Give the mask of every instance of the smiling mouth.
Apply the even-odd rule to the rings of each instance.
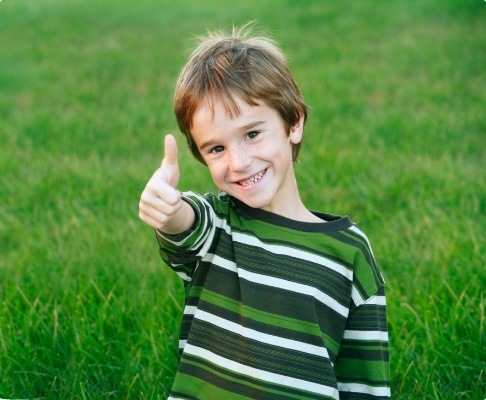
[[[264,170],[247,180],[238,182],[238,183],[244,187],[247,187],[257,182],[262,178],[266,171],[267,170]]]

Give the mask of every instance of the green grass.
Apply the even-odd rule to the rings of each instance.
[[[280,42],[311,110],[297,172],[306,204],[313,209],[347,214],[368,233],[388,285],[388,312],[392,352],[392,390],[395,399],[484,399],[486,395],[485,289],[486,285],[485,229],[486,71],[486,2],[478,0],[342,1],[233,1],[161,1],[2,0],[0,9],[0,398],[93,399],[165,399],[176,365],[177,332],[183,295],[180,281],[160,264],[153,232],[137,219],[139,194],[162,157],[162,134],[176,131],[171,104],[174,81],[192,46],[192,38],[209,28],[226,27],[257,19],[261,28]],[[215,189],[208,174],[184,149],[180,188],[206,192]]]

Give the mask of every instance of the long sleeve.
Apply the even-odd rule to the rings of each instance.
[[[215,234],[215,222],[216,218],[212,207],[204,197],[191,192],[185,192],[182,197],[186,201],[194,208],[196,215],[196,221],[194,226],[189,230],[178,235],[167,235],[157,231],[157,238],[159,245],[160,254],[163,261],[170,267],[186,282],[190,281],[197,266],[199,260],[206,254]]]

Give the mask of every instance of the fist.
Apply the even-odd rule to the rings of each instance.
[[[140,219],[155,229],[163,231],[165,227],[179,210],[182,204],[181,195],[177,188],[179,180],[178,149],[176,139],[171,135],[166,135],[164,142],[164,156],[160,168],[155,171],[142,193],[139,205],[139,215]]]

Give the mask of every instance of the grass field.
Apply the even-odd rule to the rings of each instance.
[[[162,158],[162,134],[177,131],[171,104],[174,81],[192,46],[192,38],[208,29],[257,20],[260,27],[280,42],[311,111],[297,171],[304,199],[309,208],[348,215],[368,233],[387,282],[392,360],[392,391],[394,399],[485,399],[486,393],[485,287],[486,283],[485,227],[486,73],[486,2],[478,0],[341,1],[302,0],[236,1],[100,0],[2,0],[0,8],[0,398],[91,399],[165,399],[176,365],[177,332],[183,292],[178,278],[161,266],[153,232],[137,219],[139,194]],[[204,192],[214,190],[208,174],[184,149],[180,188]]]

